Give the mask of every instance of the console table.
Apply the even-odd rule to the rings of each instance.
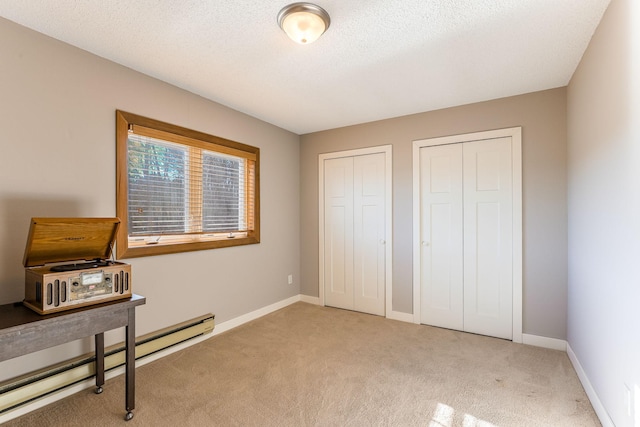
[[[12,304],[0,305],[0,362],[9,359],[93,335],[95,336],[96,376],[96,393],[101,393],[104,382],[104,332],[121,327],[125,327],[125,344],[126,410],[125,421],[133,418],[133,410],[135,406],[135,308],[146,303],[146,298],[135,294],[130,298],[113,301],[76,309],[44,315],[38,314],[23,306],[21,302]]]

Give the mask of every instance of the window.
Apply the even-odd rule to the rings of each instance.
[[[117,239],[117,258],[127,258],[259,243],[259,149],[254,147],[117,110],[116,117],[117,160],[117,214],[121,221]]]

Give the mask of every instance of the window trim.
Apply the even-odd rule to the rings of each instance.
[[[259,148],[141,116],[116,109],[116,213],[121,222],[116,239],[116,255],[118,259],[177,253],[200,250],[255,244],[260,243],[260,152]],[[147,133],[153,133],[155,138],[183,144],[187,143],[197,147],[226,154],[238,155],[251,160],[255,160],[254,205],[248,208],[253,210],[253,229],[248,231],[245,236],[239,236],[232,239],[228,238],[202,241],[192,241],[189,235],[177,243],[169,243],[158,245],[130,246],[128,232],[128,157],[127,152],[128,130],[133,127],[139,127]]]

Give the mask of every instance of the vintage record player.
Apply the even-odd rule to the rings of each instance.
[[[41,314],[46,314],[119,299],[132,297],[131,265],[111,260],[113,245],[120,222],[119,218],[32,218],[23,261],[25,268],[25,294],[24,305]]]

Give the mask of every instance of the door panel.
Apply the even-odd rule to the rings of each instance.
[[[512,253],[512,184],[511,139],[507,138],[471,142],[463,144],[464,242],[464,330],[471,332],[508,339],[512,339],[512,294],[513,290],[512,271],[513,266]]]
[[[384,315],[385,301],[385,159],[384,152],[354,157],[354,296],[354,310],[379,315]]]
[[[463,326],[463,268],[462,264],[463,242],[462,231],[462,148],[459,144],[420,148],[421,232],[420,260],[421,266],[421,323],[461,330]]]
[[[324,191],[325,221],[324,269],[325,285],[325,298],[327,305],[342,308],[352,309],[353,305],[353,163],[351,159],[332,159],[325,161],[325,187]]]

